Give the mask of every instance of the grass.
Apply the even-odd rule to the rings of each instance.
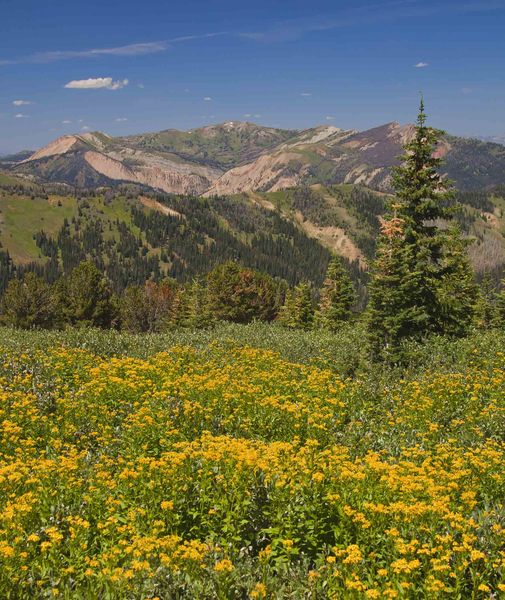
[[[4,194],[0,195],[1,222],[0,227],[0,239],[2,246],[9,251],[15,262],[24,263],[35,260],[39,257],[40,251],[37,247],[33,238],[38,231],[42,230],[51,235],[55,235],[63,224],[65,217],[69,220],[76,214],[77,202],[75,198],[67,197],[52,197],[48,200],[41,198],[31,198],[27,196],[17,196]],[[59,200],[61,206],[57,205]]]

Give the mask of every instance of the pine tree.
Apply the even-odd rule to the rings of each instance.
[[[400,345],[404,339],[421,339],[430,333],[464,335],[474,321],[478,302],[478,292],[466,253],[466,244],[455,227],[445,231],[441,224],[452,216],[450,205],[454,194],[450,183],[438,173],[442,160],[436,156],[437,143],[442,132],[426,126],[426,117],[422,100],[413,139],[406,145],[402,165],[393,170],[393,182],[396,192],[396,199],[389,205],[379,238],[377,257],[372,270],[372,279],[369,287],[368,328],[373,354],[398,360],[401,353]]]
[[[128,331],[136,333],[145,332],[149,331],[149,310],[146,301],[145,288],[142,286],[128,286],[122,294],[120,302],[120,314],[121,328]]]
[[[191,328],[203,328],[208,327],[213,324],[214,318],[209,308],[208,295],[205,287],[200,280],[196,279],[187,287],[188,298],[187,307],[187,317],[185,325]]]
[[[56,305],[54,296],[50,286],[34,273],[27,273],[22,280],[14,279],[10,281],[4,294],[2,310],[2,322],[13,327],[28,329],[38,327],[47,328],[54,325],[56,318]]]
[[[437,286],[437,313],[438,321],[435,325],[435,330],[447,335],[458,336],[464,336],[473,325],[477,324],[479,315],[482,311],[484,300],[481,290],[475,280],[474,275],[467,252],[467,248],[470,242],[462,238],[458,227],[453,226],[446,232],[444,248],[441,264],[441,277]]]
[[[496,299],[496,313],[495,324],[499,327],[505,329],[505,279],[503,279],[501,283],[501,291],[497,294]]]
[[[483,328],[491,328],[496,325],[499,319],[497,303],[498,298],[496,286],[496,282],[492,278],[490,273],[486,271],[480,283],[480,300],[477,311],[478,315],[478,325]]]
[[[314,310],[310,286],[305,281],[296,286],[293,290],[289,290],[286,295],[286,299],[279,316],[279,322],[285,326],[290,328],[305,329],[311,329],[314,318]]]
[[[382,222],[376,260],[373,264],[369,289],[369,303],[366,316],[369,341],[373,359],[382,359],[391,362],[399,362],[402,358],[401,344],[404,339],[412,336],[414,331],[422,331],[427,327],[428,315],[418,300],[422,273],[419,269],[415,245],[406,243],[405,228],[405,221],[393,213]]]
[[[351,309],[356,300],[356,296],[353,284],[339,257],[334,257],[329,264],[323,286],[320,293],[320,299],[317,313],[316,314],[316,322],[318,326],[334,331],[338,329],[342,324],[350,319],[352,315]]]
[[[162,322],[162,328],[163,330],[189,326],[190,313],[189,308],[189,290],[187,286],[178,285],[174,290],[173,296],[168,310]]]
[[[290,288],[285,292],[284,301],[283,305],[279,308],[277,319],[279,323],[286,327],[295,327],[294,315],[295,311],[295,294],[294,289]]]
[[[92,262],[84,261],[72,270],[69,276],[59,282],[58,290],[59,302],[66,321],[73,325],[79,325],[99,327],[110,327],[113,323],[116,316],[117,307],[115,305],[109,283]]]
[[[276,286],[274,280],[268,275],[242,266],[232,261],[228,261],[215,267],[207,276],[207,285],[209,309],[217,319],[241,323],[248,323],[255,319],[270,321],[274,319],[276,314]]]

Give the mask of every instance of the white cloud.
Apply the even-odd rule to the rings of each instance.
[[[14,118],[27,118],[30,116],[20,113],[18,113],[14,115]]]
[[[334,120],[335,117],[333,116],[329,116],[329,115],[324,118],[329,121],[331,120]]]
[[[247,113],[243,115],[245,118],[249,118],[253,116],[252,115],[251,113]]]
[[[31,101],[23,100],[15,100],[11,103],[15,106],[22,106],[31,105],[32,103]]]
[[[139,83],[137,86],[138,88],[143,89],[145,88],[143,87],[145,87],[143,83]]]
[[[102,89],[117,90],[122,88],[129,84],[128,79],[113,81],[111,77],[101,77],[97,78],[91,78],[83,80],[73,80],[67,83],[64,87],[70,89]]]
[[[307,92],[300,93],[300,96],[307,97],[313,96],[311,95],[313,94],[308,92]]]
[[[419,62],[413,66],[416,68],[424,68],[430,65],[426,62]]]
[[[64,120],[63,119],[62,124],[69,124],[72,122],[69,120]]]
[[[254,117],[256,118],[260,118],[261,116],[261,114],[255,114]]]
[[[127,118],[116,118],[115,121],[118,122],[124,122],[128,120]]]
[[[211,101],[212,99],[211,97],[207,96],[202,99],[205,101]]]
[[[90,127],[85,125],[85,127],[84,125],[81,129],[81,131],[86,131],[90,129]]]

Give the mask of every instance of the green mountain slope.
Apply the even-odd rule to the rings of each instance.
[[[253,160],[260,154],[273,148],[297,134],[297,130],[286,130],[260,126],[248,122],[231,121],[218,125],[214,125],[188,131],[181,131],[172,129],[159,132],[126,137],[117,139],[132,147],[144,150],[174,153],[187,160],[194,161],[224,169]]]

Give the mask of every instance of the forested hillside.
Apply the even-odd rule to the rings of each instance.
[[[116,292],[131,284],[169,276],[181,281],[191,280],[195,275],[207,273],[216,264],[232,259],[285,280],[292,285],[304,280],[320,286],[332,252],[342,256],[362,296],[367,266],[375,251],[375,243],[387,195],[356,185],[316,185],[271,192],[252,192],[223,197],[202,198],[191,196],[156,193],[148,188],[125,183],[120,187],[76,190],[64,185],[31,183],[13,176],[0,174],[0,258],[2,265],[0,285],[3,289],[10,276],[33,270],[52,281],[85,259],[91,259],[112,281]],[[505,261],[505,188],[489,191],[459,193],[456,199],[460,205],[455,215],[463,229],[475,241],[468,250],[479,276],[487,272],[495,282],[501,278]]]
[[[4,266],[2,270],[2,287],[10,276],[33,270],[53,282],[61,273],[67,273],[82,260],[90,259],[109,277],[118,293],[129,284],[142,283],[147,279],[159,280],[167,276],[183,281],[207,272],[216,264],[232,259],[284,279],[292,284],[305,279],[321,284],[330,256],[330,251],[277,211],[268,209],[244,199],[218,198],[210,200],[193,197],[157,194],[127,186],[115,190],[80,191],[77,198],[62,187],[29,185],[6,177],[0,191],[0,253]]]

